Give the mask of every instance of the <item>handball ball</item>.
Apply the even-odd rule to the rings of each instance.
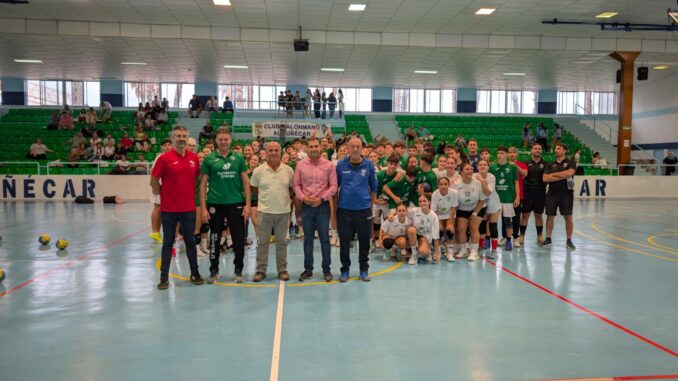
[[[47,245],[50,243],[51,239],[50,235],[48,234],[41,234],[39,237],[39,243],[42,245]]]
[[[64,239],[60,238],[62,239],[57,240],[56,245],[59,250],[63,250],[67,248],[69,244],[68,240]]]
[[[431,186],[430,184],[425,182],[426,183],[422,183],[422,187],[424,192],[428,193],[431,192]]]
[[[5,276],[5,272],[4,269],[0,268],[0,284],[3,280],[4,281],[6,274]]]

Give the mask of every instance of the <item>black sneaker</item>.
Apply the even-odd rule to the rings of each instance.
[[[302,272],[299,278],[299,281],[302,282],[311,278],[312,276],[312,272],[307,270],[306,270]]]
[[[571,250],[575,250],[576,248],[576,247],[573,243],[571,239],[568,239],[566,244],[567,248]]]
[[[194,285],[203,285],[205,282],[201,276],[199,275],[201,274],[193,274],[195,275],[191,275],[190,280]]]
[[[219,276],[218,272],[211,272],[209,277],[207,278],[207,282],[208,284],[212,284],[217,281],[218,281],[219,277]]]
[[[331,273],[330,272],[326,272],[325,274],[324,272],[324,278],[325,282],[331,282],[333,279],[333,277]]]
[[[547,237],[542,243],[541,247],[550,247],[552,244],[551,238],[549,237]]]
[[[168,279],[162,279],[161,277],[160,281],[157,286],[157,289],[162,290],[166,290],[169,288],[169,284]]]

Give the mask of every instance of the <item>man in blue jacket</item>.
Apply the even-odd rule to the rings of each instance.
[[[340,245],[341,274],[339,280],[344,283],[349,279],[350,259],[350,249],[352,236],[357,233],[359,245],[360,280],[367,282],[371,280],[368,274],[368,255],[370,246],[372,223],[372,205],[375,200],[378,185],[374,166],[370,161],[362,157],[362,142],[359,138],[355,137],[350,139],[348,143],[349,155],[337,163],[337,178],[339,189],[338,198],[337,223]]]

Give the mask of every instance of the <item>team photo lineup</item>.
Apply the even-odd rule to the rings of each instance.
[[[370,282],[369,255],[378,252],[382,261],[404,261],[410,265],[461,260],[497,259],[498,254],[520,249],[525,243],[528,226],[531,222],[536,230],[536,244],[544,248],[550,247],[556,216],[563,215],[567,240],[559,244],[572,251],[574,183],[577,155],[569,156],[568,147],[555,139],[549,148],[545,142],[535,142],[529,147],[530,157],[526,163],[518,161],[518,147],[498,147],[495,153],[481,147],[477,139],[433,146],[429,137],[406,136],[406,140],[391,142],[383,138],[367,145],[364,137],[354,132],[335,141],[328,128],[324,137],[310,136],[287,141],[281,128],[280,138],[266,140],[260,137],[242,144],[233,144],[232,132],[225,125],[207,135],[200,135],[201,148],[183,125],[174,125],[170,138],[162,142],[162,153],[156,159],[151,170],[152,238],[162,245],[159,290],[168,289],[171,258],[176,255],[175,241],[183,240],[192,284],[216,283],[220,278],[220,255],[233,251],[233,283],[243,283],[245,249],[256,243],[256,271],[251,280],[256,283],[267,280],[269,245],[275,244],[277,279],[289,281],[287,242],[292,238],[303,239],[304,268],[297,279],[301,282],[312,279],[314,268],[314,238],[319,239],[323,281],[333,282],[331,248],[339,246],[340,260],[339,282],[349,281],[351,261],[350,254],[355,239],[358,254],[359,280]],[[209,257],[209,276],[203,280],[198,267],[198,257]],[[544,162],[541,154],[550,148],[555,154],[555,162]],[[248,237],[252,228],[256,242]]]

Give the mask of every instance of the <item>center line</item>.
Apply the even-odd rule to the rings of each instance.
[[[284,297],[285,282],[280,282],[279,290],[275,329],[273,345],[272,358],[270,377],[270,381],[278,381],[279,374],[280,351],[282,328]]]

